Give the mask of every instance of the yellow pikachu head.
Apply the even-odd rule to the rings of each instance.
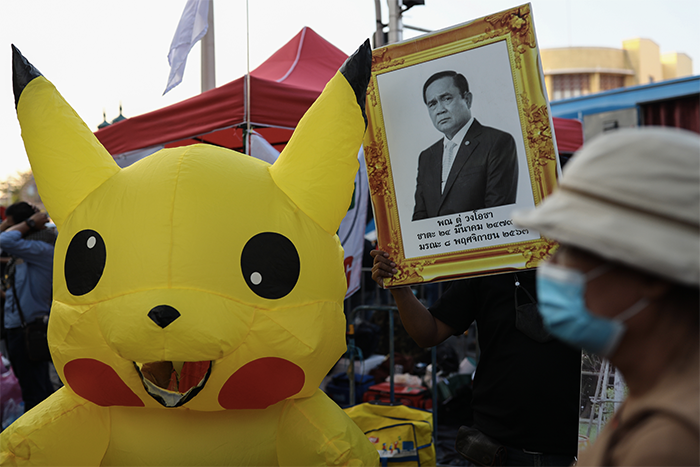
[[[49,326],[49,342],[54,362],[63,382],[78,395],[100,406],[127,406],[210,411],[264,408],[286,399],[310,396],[345,349],[345,323],[342,306],[346,285],[342,264],[342,250],[335,232],[350,203],[360,144],[365,130],[364,99],[370,72],[371,50],[367,42],[342,67],[304,117],[274,166],[227,149],[201,145],[162,150],[122,170],[51,84],[13,47],[15,98],[22,134],[42,200],[59,230],[54,259],[54,297]]]

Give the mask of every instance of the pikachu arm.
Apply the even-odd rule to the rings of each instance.
[[[63,387],[21,417],[0,434],[0,466],[28,465],[59,466],[99,465],[109,444],[110,423],[108,409],[98,406],[79,397],[67,389]]]
[[[320,389],[312,397],[301,399],[294,399],[287,401],[279,424],[277,440],[277,452],[279,465],[311,466],[316,465],[371,466],[380,464],[378,452],[355,423]]]

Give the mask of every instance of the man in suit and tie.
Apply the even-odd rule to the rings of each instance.
[[[481,125],[471,114],[472,95],[465,77],[453,71],[442,71],[431,76],[423,86],[423,98],[435,128],[444,134],[443,138],[422,152],[419,159],[414,212],[411,220],[417,220],[516,203],[518,165],[515,142],[510,134],[497,129]]]

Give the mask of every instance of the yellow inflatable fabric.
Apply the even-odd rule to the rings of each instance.
[[[162,150],[122,170],[51,84],[13,46],[14,92],[22,134],[42,200],[59,230],[54,263],[54,299],[49,322],[49,342],[55,366],[65,386],[0,434],[0,465],[377,465],[377,452],[352,420],[317,387],[345,350],[345,321],[342,309],[345,287],[342,249],[335,233],[350,202],[360,146],[366,125],[364,106],[372,54],[367,41],[341,68],[305,116],[274,166],[228,149],[199,145]]]

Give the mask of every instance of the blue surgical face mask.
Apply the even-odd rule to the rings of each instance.
[[[614,353],[626,329],[625,322],[648,305],[648,300],[644,297],[612,319],[595,316],[588,309],[585,302],[585,291],[587,282],[609,271],[613,266],[608,262],[586,273],[551,263],[543,263],[537,270],[538,307],[545,326],[552,335],[567,343],[607,358]]]

